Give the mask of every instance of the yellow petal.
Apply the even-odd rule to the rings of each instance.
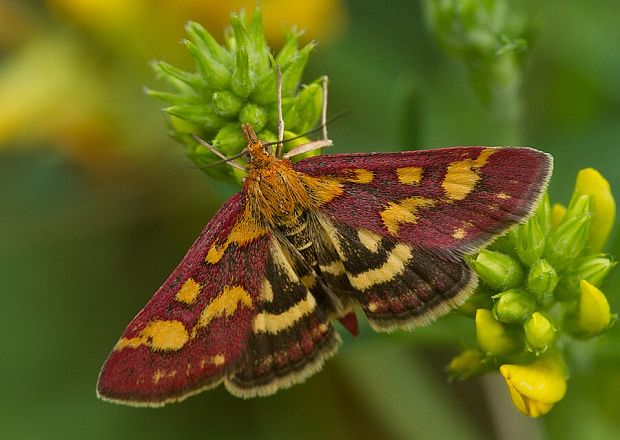
[[[589,248],[590,252],[600,252],[604,247],[614,222],[616,209],[615,200],[611,192],[610,186],[607,180],[596,170],[592,168],[581,169],[577,176],[573,198],[574,199],[582,195],[587,195],[591,196],[593,202],[594,214],[590,228]]]
[[[476,334],[478,343],[482,350],[496,356],[505,354],[517,349],[517,341],[512,337],[503,324],[496,320],[490,310],[482,309],[477,309],[475,321],[476,327]]]
[[[505,378],[513,404],[522,413],[530,417],[538,417],[547,413],[553,406],[557,402],[563,398],[566,392],[566,376],[563,364],[557,358],[547,357],[528,365],[505,364],[500,367],[500,372]]]
[[[575,324],[577,330],[591,336],[595,335],[600,333],[608,327],[611,319],[610,308],[607,298],[602,291],[585,280],[580,280],[580,293],[577,314]]]

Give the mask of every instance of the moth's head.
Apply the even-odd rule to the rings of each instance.
[[[260,168],[268,165],[273,162],[274,157],[268,153],[263,145],[259,140],[254,130],[250,124],[244,123],[241,127],[246,143],[248,153],[250,157],[250,162],[251,166]]]

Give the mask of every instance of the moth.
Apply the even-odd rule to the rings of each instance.
[[[371,327],[379,332],[410,328],[428,323],[464,302],[477,285],[476,275],[463,259],[530,215],[546,187],[552,168],[551,155],[529,148],[460,147],[423,151],[324,155],[307,158],[295,163],[267,152],[250,125],[242,125],[249,155],[247,175],[240,192],[230,198],[208,223],[175,270],[127,327],[102,368],[96,392],[102,399],[135,406],[158,406],[179,400],[222,383],[235,397],[265,396],[303,381],[321,368],[342,342],[333,322],[339,319],[352,333],[357,331],[356,311],[362,310]]]

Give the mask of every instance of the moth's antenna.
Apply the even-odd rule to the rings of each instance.
[[[207,148],[216,155],[222,159],[222,162],[216,163],[218,164],[224,162],[228,164],[234,168],[238,169],[242,171],[246,171],[244,167],[234,161],[234,157],[230,158],[226,156],[213,146],[195,134],[192,134],[192,138],[201,145]],[[210,166],[205,166],[204,168],[209,168]],[[216,164],[211,164],[212,167]]]
[[[288,142],[305,137],[311,134],[319,131],[323,129],[324,125],[328,125],[340,118],[352,112],[350,109],[338,113],[332,117],[327,120],[323,125],[323,123],[305,132],[300,134],[293,137],[287,138],[283,140],[284,143]],[[263,142],[262,145],[266,147],[267,146],[278,144],[277,140],[272,142]],[[233,158],[244,153],[244,151],[236,155],[230,157]]]
[[[282,156],[283,144],[284,128],[284,124],[282,110],[282,74],[280,65],[276,65],[277,73],[277,97],[278,119],[278,142],[276,148],[276,157],[281,158]]]

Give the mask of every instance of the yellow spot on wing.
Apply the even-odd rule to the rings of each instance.
[[[172,370],[168,372],[164,371],[166,370],[161,370],[157,369],[153,375],[152,379],[154,384],[156,384],[162,379],[167,377],[172,378],[176,377],[177,371],[178,370]]]
[[[219,262],[230,245],[235,244],[239,246],[243,246],[264,235],[266,232],[258,223],[252,214],[249,206],[247,204],[243,214],[237,221],[223,243],[213,243],[209,249],[204,261],[213,265]]]
[[[114,349],[119,350],[129,347],[134,348],[144,345],[155,350],[178,350],[182,348],[189,339],[189,335],[182,322],[173,320],[154,320],[147,325],[136,337],[130,338],[121,338]]]
[[[504,199],[510,199],[511,197],[511,196],[503,192],[499,192],[496,197],[500,199],[506,200]]]
[[[217,366],[223,365],[225,361],[225,356],[222,354],[218,354],[214,356],[213,355],[213,360],[212,360],[214,365]]]
[[[256,315],[253,322],[253,331],[256,333],[265,333],[276,334],[285,329],[290,327],[303,317],[309,314],[315,309],[316,301],[312,294],[308,291],[306,298],[301,300],[287,310],[279,314],[275,314],[263,312]]]
[[[411,197],[400,201],[401,202],[390,202],[386,208],[380,213],[384,224],[389,232],[393,235],[397,235],[401,223],[417,223],[417,212],[419,208],[432,207],[438,202],[435,200],[423,197]]]
[[[345,273],[345,269],[342,262],[343,261],[337,260],[328,265],[320,265],[319,268],[323,273],[327,273],[338,276]]]
[[[342,179],[342,181],[347,182],[365,184],[371,183],[374,178],[374,174],[372,171],[364,169],[356,169],[348,171],[356,177],[347,177]]]
[[[315,286],[316,281],[316,277],[314,273],[313,273],[306,275],[302,276],[300,281],[303,283],[306,288],[310,289]]]
[[[389,281],[403,273],[406,265],[413,257],[411,248],[403,244],[398,244],[389,254],[387,259],[384,264],[380,267],[372,269],[354,276],[349,274],[349,280],[352,286],[357,289],[362,291],[368,289],[374,285]]]
[[[489,157],[497,151],[497,149],[487,148],[482,150],[476,159],[467,159],[451,163],[448,167],[443,181],[442,186],[449,199],[454,200],[462,200],[473,191],[480,178],[479,169],[487,163]]]
[[[268,279],[266,278],[265,278],[262,283],[260,292],[261,300],[267,302],[271,302],[273,299],[273,293],[272,286]]]
[[[331,201],[343,193],[343,184],[334,179],[325,177],[316,177],[304,174],[301,174],[302,178],[311,200],[312,200],[313,208],[316,208]]]
[[[378,252],[381,239],[380,236],[370,231],[361,228],[358,232],[358,237],[363,246],[367,249],[374,253]]]
[[[410,185],[415,185],[419,184],[422,178],[423,170],[421,167],[404,167],[402,168],[397,168],[396,171],[399,182],[403,184]]]
[[[196,281],[191,278],[188,278],[178,291],[175,296],[175,300],[181,302],[188,304],[192,304],[196,299],[200,292],[201,286]]]
[[[453,231],[452,236],[455,239],[461,239],[465,238],[466,234],[466,231],[462,228],[457,228]]]
[[[226,286],[218,296],[205,307],[200,316],[197,324],[192,335],[193,337],[195,335],[196,329],[207,326],[213,319],[219,318],[225,316],[229,317],[237,310],[240,305],[250,308],[252,307],[252,300],[247,291],[240,286]]]

